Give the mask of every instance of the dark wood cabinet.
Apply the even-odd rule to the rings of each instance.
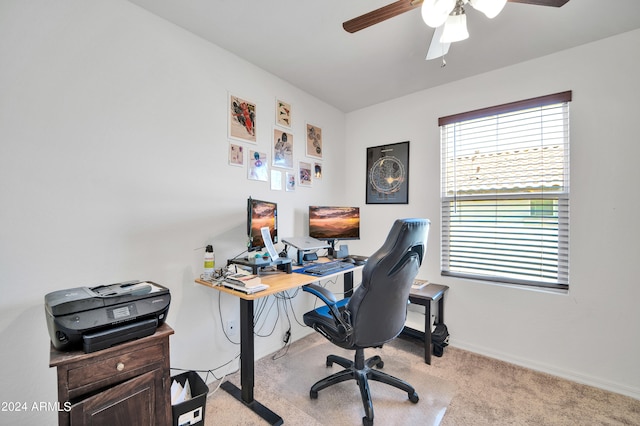
[[[167,324],[162,324],[153,335],[96,352],[86,354],[82,351],[61,352],[51,347],[50,367],[56,367],[58,379],[59,421],[59,425],[106,425],[123,424],[148,426],[171,425],[169,336],[174,332]]]

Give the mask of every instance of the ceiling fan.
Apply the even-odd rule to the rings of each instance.
[[[507,1],[511,2],[545,6],[560,7],[566,4],[569,0],[398,0],[393,3],[347,21],[343,23],[343,28],[351,34],[416,8],[422,5],[422,17],[426,24],[436,29],[432,38],[426,58],[428,60],[443,56],[447,53],[452,42],[464,40],[469,36],[466,26],[466,17],[464,7],[469,5],[482,12],[488,17],[492,18],[498,15]]]

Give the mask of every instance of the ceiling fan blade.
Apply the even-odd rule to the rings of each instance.
[[[451,43],[441,43],[440,40],[444,27],[444,25],[436,28],[432,37],[427,54],[425,60],[430,60],[438,58],[443,56],[448,53],[449,48]]]
[[[397,0],[395,2],[352,19],[343,23],[343,27],[347,32],[352,33],[356,32],[373,25],[391,18],[418,7],[421,5],[423,0]]]
[[[570,0],[507,0],[510,2],[515,3],[519,3],[535,5],[546,6],[556,7],[560,7],[567,3]]]

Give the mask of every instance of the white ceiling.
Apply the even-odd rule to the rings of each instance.
[[[441,59],[424,61],[433,31],[422,22],[419,8],[353,34],[348,33],[341,28],[343,22],[394,1],[386,0],[129,0],[134,3],[208,40],[345,112],[350,111],[425,89],[563,50],[617,34],[640,28],[640,0],[571,0],[561,8],[508,3],[500,15],[491,20],[471,7],[466,8],[470,38],[464,41],[452,44],[443,69]],[[620,46],[620,55],[629,49],[639,49],[640,46]]]

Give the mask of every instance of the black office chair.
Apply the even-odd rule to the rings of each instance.
[[[327,368],[337,363],[346,369],[314,383],[310,391],[310,397],[316,400],[319,391],[335,384],[352,379],[358,382],[365,412],[363,425],[373,425],[374,414],[368,380],[382,382],[406,391],[411,402],[417,403],[419,398],[413,387],[404,381],[372,368],[382,368],[384,363],[378,355],[365,360],[364,348],[379,347],[398,336],[404,327],[410,290],[426,252],[427,238],[430,222],[426,219],[400,219],[395,221],[383,246],[369,258],[362,272],[362,282],[350,298],[338,301],[329,290],[314,284],[308,285],[302,288],[320,298],[326,305],[304,314],[303,319],[305,324],[313,328],[337,346],[355,350],[354,361],[335,355],[329,355],[326,362]]]

